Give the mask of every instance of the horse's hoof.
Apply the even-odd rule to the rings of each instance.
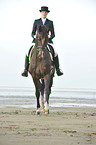
[[[44,109],[45,108],[41,107],[41,112],[44,113]]]
[[[49,109],[44,111],[46,112],[45,113],[46,115],[49,114]]]
[[[39,108],[36,112],[36,115],[40,115],[40,110]]]

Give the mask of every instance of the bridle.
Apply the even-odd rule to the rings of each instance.
[[[37,34],[35,41],[36,39],[36,41],[35,45],[36,43],[35,47],[40,53],[40,49],[39,48],[43,49],[41,50],[47,49],[49,52],[50,54],[51,52],[46,45],[44,48],[43,46],[39,46],[38,44],[38,40],[41,40],[37,37],[39,36]]]
[[[36,45],[36,49],[37,49],[41,48],[42,50],[47,49],[47,46],[43,47],[44,46],[40,46],[38,45],[38,41],[39,39],[37,34],[35,41],[36,39],[37,44]]]
[[[40,46],[36,46],[36,49],[40,49],[39,48],[43,49],[47,49],[47,47]]]

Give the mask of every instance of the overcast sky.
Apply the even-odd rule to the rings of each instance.
[[[64,71],[64,76],[59,77],[55,75],[53,87],[58,88],[83,88],[96,89],[96,0],[34,0],[0,0],[0,86],[17,87],[34,87],[30,74],[28,78],[21,77],[21,72],[23,71],[24,67],[25,56],[32,43],[31,33],[34,20],[41,17],[40,10],[41,6],[48,6],[50,11],[48,15],[48,19],[53,20],[55,29],[55,33],[56,37],[54,39],[54,45],[56,49],[59,56],[60,62],[60,68]]]

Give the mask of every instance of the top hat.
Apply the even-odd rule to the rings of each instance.
[[[43,7],[42,5],[41,10],[39,10],[40,12],[45,11],[47,11],[49,14],[50,10],[49,12],[48,7],[44,6]]]

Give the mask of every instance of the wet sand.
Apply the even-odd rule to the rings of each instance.
[[[96,145],[96,108],[76,108],[72,107],[74,108],[50,108],[50,114],[48,115],[42,114],[37,116],[35,113],[35,109],[33,108],[29,109],[15,108],[1,108],[0,111],[0,145],[76,145],[81,144],[79,145],[84,145],[88,144],[89,145]]]

